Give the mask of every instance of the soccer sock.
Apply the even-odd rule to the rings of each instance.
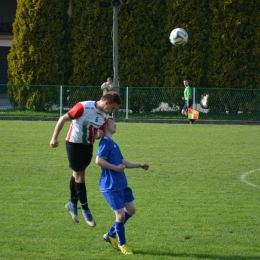
[[[71,193],[70,197],[70,200],[72,203],[77,205],[78,199],[75,187],[75,178],[72,176],[70,180],[70,186],[69,184],[70,190],[70,195]]]
[[[108,233],[109,236],[115,238],[116,234],[116,232],[115,227],[116,221],[110,229]],[[127,221],[131,216],[132,215],[128,214],[125,210],[125,216],[124,225]]]
[[[124,223],[122,222],[123,223],[117,222],[115,222],[115,228],[118,238],[120,247],[121,246],[123,245],[126,244],[125,231]]]
[[[108,233],[109,236],[115,238],[116,236],[116,234],[115,225],[116,221],[110,229]]]
[[[75,189],[79,200],[81,204],[83,210],[87,210],[89,209],[88,206],[87,197],[87,193],[85,183],[79,183],[75,182]]]
[[[125,210],[125,216],[124,225],[127,221],[131,216],[132,215],[128,214]]]

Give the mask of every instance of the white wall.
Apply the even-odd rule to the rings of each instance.
[[[0,47],[10,47],[12,42],[12,39],[0,39]]]

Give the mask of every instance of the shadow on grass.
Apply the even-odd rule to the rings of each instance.
[[[207,259],[226,260],[260,260],[260,256],[242,256],[236,255],[224,256],[218,255],[200,254],[191,254],[187,253],[181,254],[175,253],[159,252],[161,253],[151,252],[146,252],[138,250],[134,250],[134,254],[137,255],[137,254],[144,255],[163,256],[178,257],[182,257],[194,259]]]

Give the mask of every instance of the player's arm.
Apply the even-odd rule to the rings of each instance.
[[[113,83],[109,85],[108,89],[110,92],[113,88],[114,90],[114,84]]]
[[[66,114],[59,118],[59,119],[54,130],[54,132],[52,138],[50,142],[50,146],[53,148],[57,147],[59,143],[58,142],[58,137],[65,123],[69,121],[71,122],[73,119],[78,118],[83,115],[84,109],[82,103],[78,103],[72,107],[67,114]]]
[[[149,165],[145,163],[141,163],[129,162],[123,159],[122,161],[123,165],[125,165],[126,168],[142,168],[146,170],[148,170],[149,166]]]
[[[118,165],[114,165],[108,162],[108,161],[101,157],[97,156],[95,162],[95,163],[103,168],[109,169],[119,172],[123,172],[125,168],[126,167],[122,164]]]
[[[107,88],[108,88],[106,81],[105,84],[104,82],[101,86],[102,91],[103,90]]]
[[[71,119],[68,114],[66,114],[59,118],[59,119],[55,127],[52,138],[50,142],[50,147],[54,148],[58,146],[59,142],[58,144],[58,137],[63,127],[66,122],[71,121]]]

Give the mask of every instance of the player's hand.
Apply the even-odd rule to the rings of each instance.
[[[59,143],[58,140],[52,139],[51,139],[50,143],[50,147],[53,148],[54,148],[58,147]]]
[[[104,136],[104,132],[102,130],[98,129],[95,135],[95,139],[99,139],[103,137]]]
[[[148,170],[149,166],[148,164],[144,163],[145,164],[141,164],[141,168],[145,169],[143,170]]]
[[[118,172],[123,172],[125,168],[125,165],[123,164],[119,164],[121,165],[116,166]]]

